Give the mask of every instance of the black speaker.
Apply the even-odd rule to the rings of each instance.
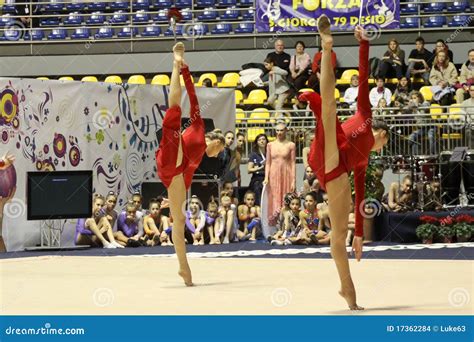
[[[440,165],[441,181],[442,191],[444,195],[443,198],[443,202],[448,205],[453,205],[459,203],[459,198],[461,179],[461,162],[450,162],[452,154],[451,150],[440,153]]]
[[[474,204],[474,150],[469,150],[464,161],[462,163],[462,167],[463,179],[465,190],[468,196],[469,204]]]
[[[220,181],[216,180],[217,181],[201,182],[193,182],[191,186],[191,195],[196,195],[202,203],[204,207],[203,210],[206,210],[209,202],[212,196],[213,196],[219,204],[219,196],[221,189]]]
[[[160,196],[168,198],[167,190],[163,183],[159,182],[143,182],[141,187],[142,201],[142,206],[145,210],[149,208],[149,203],[152,198],[156,198]],[[163,214],[169,217],[169,208],[162,209]]]

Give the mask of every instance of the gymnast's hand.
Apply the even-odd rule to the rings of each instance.
[[[360,261],[362,254],[363,238],[361,237],[355,236],[353,239],[352,250],[355,254],[357,261]]]

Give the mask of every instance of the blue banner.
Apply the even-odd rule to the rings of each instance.
[[[399,28],[400,20],[400,10],[399,1],[391,0],[256,0],[256,26],[258,32],[276,32],[280,31],[291,32],[317,31],[316,27],[317,18],[323,14],[327,15],[330,18],[333,31],[343,31],[352,30],[357,25],[368,26],[379,30],[386,29],[394,29]]]
[[[193,342],[202,341],[210,342],[215,341],[223,342],[234,341],[242,342],[261,341],[308,341],[381,341],[385,342],[396,341],[427,341],[431,342],[442,341],[473,341],[472,316],[367,316],[363,313],[355,313],[348,316],[0,316],[0,341],[37,340],[52,341],[56,340],[113,341],[164,341],[168,342],[181,341]]]

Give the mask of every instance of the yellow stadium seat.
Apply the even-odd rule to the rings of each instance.
[[[216,85],[219,87],[235,87],[239,84],[240,80],[240,76],[239,74],[234,72],[225,73],[221,81]]]
[[[49,78],[47,77],[37,77],[38,80],[49,80]]]
[[[82,78],[81,81],[84,82],[98,82],[97,78],[94,76],[86,76]]]
[[[460,139],[462,138],[462,134],[460,133],[443,133],[442,136],[443,139]]]
[[[457,115],[457,113],[465,113],[460,104],[454,104],[449,107],[449,120],[457,120],[461,119],[462,115]],[[439,117],[442,119],[448,120],[448,115],[443,115]]]
[[[443,110],[441,109],[439,104],[432,104],[430,107],[430,112],[432,119],[436,119],[440,118],[440,116],[443,112]]]
[[[249,128],[247,131],[247,141],[250,142],[254,142],[256,138],[259,134],[264,134],[265,132],[266,131],[262,128]]]
[[[270,115],[269,111],[265,108],[257,108],[252,111],[252,112],[249,117],[248,123],[251,124],[265,124],[270,117]]]
[[[243,95],[241,91],[239,90],[235,90],[235,101],[236,105],[240,104],[243,99]]]
[[[60,77],[59,80],[62,81],[73,81],[75,80],[71,77],[67,76],[62,76],[64,77]]]
[[[142,75],[133,75],[131,76],[130,76],[127,82],[127,83],[132,84],[146,84],[146,80],[144,76]]]
[[[169,85],[170,83],[170,79],[168,75],[164,74],[159,74],[154,76],[151,82],[152,85]]]
[[[213,86],[217,84],[217,76],[213,73],[205,73],[201,75],[198,81],[197,86],[202,86],[205,79],[209,79],[213,82],[212,83]]]
[[[182,75],[180,75],[180,82],[181,86],[185,86],[184,81],[184,79]],[[194,83],[194,79],[192,75],[191,74],[191,79],[192,83]]]
[[[264,89],[255,89],[251,91],[248,96],[243,102],[245,104],[264,104],[264,103],[267,99],[267,95]]]
[[[307,92],[314,92],[314,89],[310,88],[303,88],[299,90],[300,93]]]
[[[245,119],[246,116],[244,111],[242,109],[238,108],[236,108],[235,116],[236,120],[236,123],[242,123],[242,119]]]
[[[376,82],[374,78],[370,78],[369,77],[368,84],[375,84]]]
[[[337,101],[340,97],[340,93],[338,89],[336,88],[335,87],[334,96],[336,100]]]
[[[336,84],[348,85],[350,84],[351,78],[354,75],[359,75],[359,71],[355,69],[347,69],[349,70],[345,70],[341,76],[341,78],[337,80]]]
[[[427,101],[431,101],[433,97],[433,95],[430,86],[422,86],[419,91],[423,96],[426,102]]]
[[[107,76],[104,82],[107,83],[122,84],[123,82],[121,77],[119,76],[113,75],[109,75],[111,76]]]
[[[397,84],[399,80],[397,79],[399,78],[390,78],[392,79],[387,79],[385,83],[393,84]]]

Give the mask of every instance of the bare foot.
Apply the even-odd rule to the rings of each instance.
[[[204,245],[205,244],[204,239],[202,239],[199,241],[199,245]]]
[[[192,281],[192,277],[190,268],[188,267],[179,270],[178,275],[182,277],[186,286],[191,287],[189,286],[194,286],[194,285]]]
[[[364,308],[357,305],[356,300],[356,295],[354,290],[340,290],[338,293],[345,299],[348,305],[350,310],[364,310]]]
[[[333,46],[333,39],[331,33],[330,27],[330,23],[329,18],[325,15],[321,15],[323,16],[320,16],[317,23],[318,27],[318,30],[321,37],[322,42],[321,45],[324,50],[331,50]]]
[[[183,43],[182,42],[178,42],[173,46],[173,50],[174,60],[179,66],[183,66],[181,65],[184,64],[184,54],[185,48]]]

